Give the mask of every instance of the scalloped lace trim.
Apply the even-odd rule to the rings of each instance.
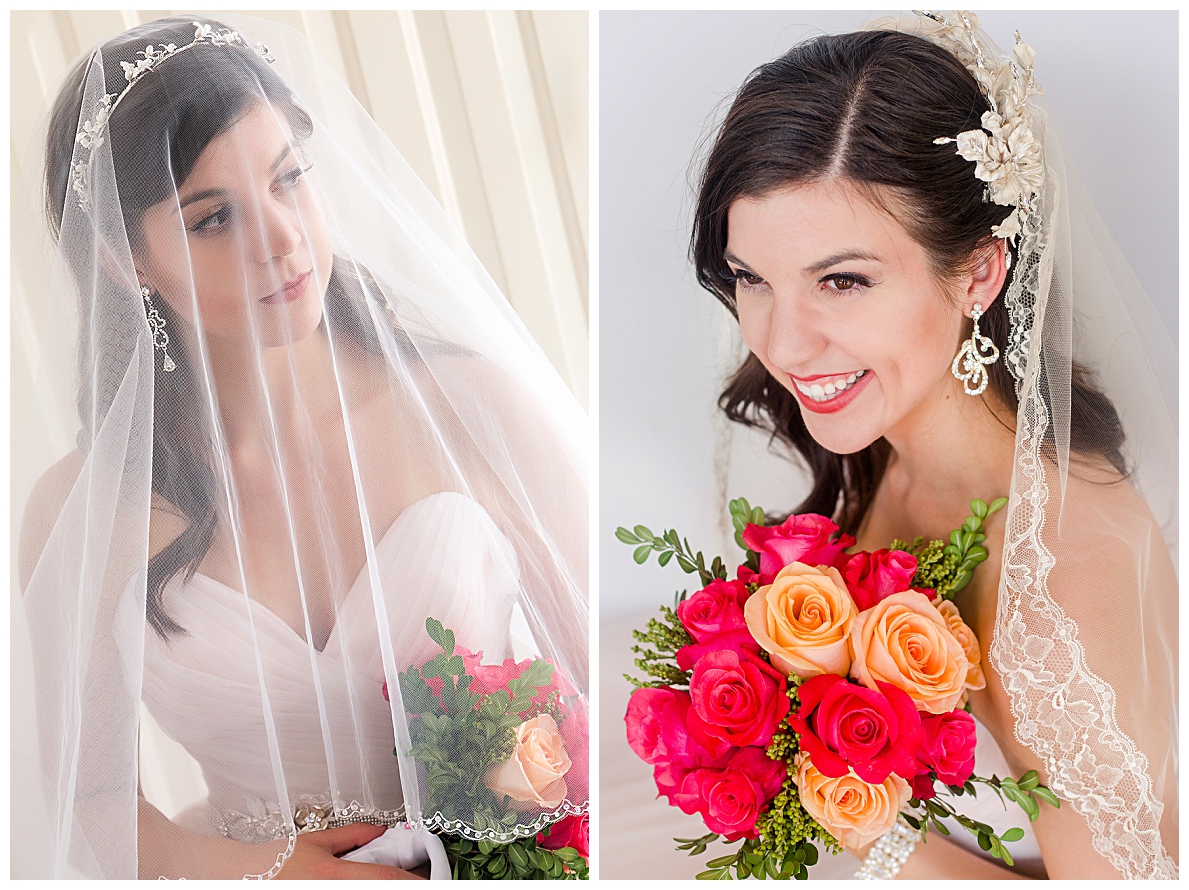
[[[1088,669],[1076,624],[1049,594],[1046,581],[1055,561],[1042,539],[1045,505],[1050,495],[1040,450],[1049,415],[1038,388],[1039,373],[1033,373],[1025,386],[1020,435],[1013,478],[995,631],[989,655],[1009,694],[1017,739],[1042,758],[1051,789],[1087,819],[1094,847],[1125,877],[1132,879],[1177,879],[1179,870],[1164,848],[1158,828],[1164,805],[1154,794],[1146,757],[1116,723],[1114,689]]]
[[[242,843],[260,844],[296,836],[290,833],[290,820],[277,804],[251,799],[245,803],[248,812],[222,811],[212,805],[207,811],[212,825],[220,835]],[[362,821],[390,827],[405,820],[405,809],[382,810],[362,805],[355,801],[342,808],[335,808],[328,793],[319,795],[303,795],[296,803],[292,821],[297,833],[336,827]],[[479,830],[460,820],[447,820],[437,813],[428,818],[408,822],[414,827],[423,827],[460,835],[475,840],[487,840],[504,843],[535,835],[551,824],[567,816],[588,813],[589,803],[575,804],[564,800],[556,810],[539,814],[529,823],[516,825],[505,831]]]

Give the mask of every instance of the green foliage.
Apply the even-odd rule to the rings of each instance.
[[[469,689],[474,677],[467,675],[462,657],[454,654],[455,635],[432,617],[426,620],[427,634],[443,649],[419,669],[414,665],[398,676],[405,712],[417,715],[410,720],[411,754],[426,774],[429,807],[450,820],[466,820],[479,830],[504,831],[518,823],[518,814],[506,796],[499,800],[482,782],[483,774],[491,765],[505,762],[514,750],[516,727],[525,720],[544,712],[557,717],[556,695],[551,692],[543,705],[532,702],[550,687],[554,668],[549,662],[537,658],[504,689],[482,697]],[[442,680],[441,699],[433,694],[427,681],[436,677]]]
[[[742,534],[748,524],[762,526],[766,525],[766,515],[763,509],[759,507],[752,507],[744,497],[730,501],[729,509],[735,531],[735,539],[739,547],[746,551],[749,557],[755,553],[748,549],[743,539]]]
[[[675,655],[677,650],[695,642],[680,622],[674,609],[661,606],[662,619],[650,619],[645,630],[633,630],[633,637],[640,642],[653,645],[655,649],[634,645],[631,650],[641,656],[635,660],[636,666],[653,680],[638,680],[625,673],[624,677],[636,687],[689,686],[690,672],[681,670],[676,666]]]
[[[708,570],[702,552],[694,553],[687,540],[682,539],[675,530],[666,530],[662,536],[656,536],[646,526],[636,525],[632,531],[620,526],[616,531],[616,537],[621,542],[635,547],[633,557],[638,564],[645,563],[653,551],[659,553],[658,562],[663,567],[675,558],[679,566],[688,574],[698,573],[704,587],[716,579],[726,580],[727,575],[725,567],[720,557],[716,557]]]
[[[951,532],[948,543],[936,540],[923,544],[923,537],[917,537],[911,545],[899,539],[893,540],[889,548],[909,552],[918,559],[918,566],[911,586],[931,588],[943,598],[952,599],[953,595],[968,585],[977,566],[988,558],[988,553],[982,545],[986,538],[982,530],[983,520],[1006,505],[1007,499],[1000,496],[989,505],[980,499],[971,500],[971,513],[961,527]]]
[[[587,880],[589,876],[587,863],[573,848],[567,847],[554,851],[542,849],[537,844],[536,837],[522,838],[508,844],[500,844],[490,841],[474,841],[457,835],[445,834],[442,838],[452,869],[453,878],[457,880],[510,879],[524,880],[543,879]]]
[[[1023,839],[1023,829],[1013,828],[1000,835],[989,825],[958,813],[950,804],[938,797],[927,801],[911,800],[909,804],[919,811],[916,815],[904,814],[909,825],[919,831],[923,841],[931,828],[946,836],[951,833],[941,820],[951,819],[975,836],[980,848],[1011,867],[1015,862],[1004,844]],[[989,780],[974,776],[962,786],[946,786],[951,796],[976,795],[975,783],[984,784],[992,788],[1002,800],[1007,799],[1017,803],[1028,815],[1031,822],[1039,818],[1039,798],[1059,808],[1060,802],[1050,790],[1040,785],[1037,772],[1030,771],[1017,780],[1010,777],[1000,779],[993,775]]]

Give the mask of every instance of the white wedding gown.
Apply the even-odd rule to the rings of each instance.
[[[366,566],[339,606],[337,621],[322,652],[317,652],[281,618],[236,590],[199,573],[184,585],[176,577],[166,590],[164,608],[188,632],[165,641],[155,633],[145,633],[143,702],[164,731],[185,747],[200,765],[210,796],[175,820],[190,830],[256,844],[287,836],[262,707],[253,635],[258,641],[286,793],[292,809],[304,804],[344,809],[390,825],[403,817],[391,708],[382,693],[384,677],[369,576]],[[486,663],[504,659],[518,586],[517,558],[511,545],[478,502],[461,494],[443,491],[412,504],[398,518],[375,546],[378,576],[389,619],[388,629],[398,670],[424,663],[439,650],[424,630],[424,616],[433,616],[455,632],[458,645],[484,654]],[[320,719],[319,694],[325,703],[325,725]]]

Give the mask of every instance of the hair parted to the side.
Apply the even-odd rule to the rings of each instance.
[[[989,106],[976,80],[952,54],[924,39],[897,31],[873,30],[809,39],[753,71],[738,91],[710,149],[699,184],[690,251],[698,281],[737,317],[735,278],[724,258],[728,239],[728,211],[736,199],[761,197],[781,188],[825,181],[846,181],[896,219],[928,255],[933,273],[945,281],[968,271],[995,242],[991,232],[1013,209],[984,200],[984,183],[974,176],[973,165],[933,139],[977,128]],[[882,438],[855,454],[839,455],[826,450],[808,434],[797,399],[773,378],[753,354],[732,376],[718,403],[731,420],[762,429],[795,451],[813,475],[812,492],[793,512],[813,512],[834,517],[846,532],[855,533],[873,498],[887,464],[891,446]],[[1075,362],[1072,381],[1071,450],[1104,458],[1124,475],[1123,430],[1114,407]],[[1014,419],[1018,406],[1014,380],[1003,361],[989,367],[988,403],[999,419]],[[1011,328],[1002,292],[980,320],[980,330],[1003,350]]]
[[[142,220],[149,207],[174,198],[208,145],[262,102],[284,115],[298,143],[312,136],[313,122],[282,78],[251,47],[201,44],[171,57],[140,77],[109,118],[106,134],[114,166],[124,230],[133,249],[143,244]],[[218,521],[219,490],[196,369],[183,349],[170,349],[177,367],[165,373],[161,354],[155,349],[152,491],[188,520],[186,529],[148,561],[146,618],[163,638],[185,631],[162,610],[162,594],[169,579],[184,570],[189,581],[211,547]],[[119,62],[134,62],[146,45],[187,45],[194,39],[194,21],[224,30],[224,23],[189,15],[157,20],[121,33],[81,60],[69,74],[51,112],[45,155],[45,207],[52,234],[60,239],[67,202],[75,200],[70,174],[79,126],[91,111],[82,107],[89,79],[102,75],[107,93],[118,94],[127,84]],[[367,302],[383,300],[378,284],[367,270],[336,256],[328,285],[322,326],[341,331],[374,355],[382,351]],[[79,337],[77,410],[82,424],[76,445],[84,455],[108,412],[116,387],[103,384],[124,374],[136,343],[98,349],[86,336]],[[88,222],[89,230],[82,238],[74,231],[67,255],[80,289],[80,331],[93,331],[92,317],[106,305],[129,299],[127,283],[116,281],[94,254],[103,237],[96,222]],[[410,361],[418,360],[417,351],[404,332],[394,324],[395,342]],[[183,323],[162,299],[155,304],[170,330]]]

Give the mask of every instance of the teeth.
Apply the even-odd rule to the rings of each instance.
[[[797,388],[805,395],[818,402],[828,401],[851,387],[857,380],[861,379],[868,372],[864,370],[849,375],[844,378],[840,377],[823,385],[817,382],[807,384],[795,380]]]

